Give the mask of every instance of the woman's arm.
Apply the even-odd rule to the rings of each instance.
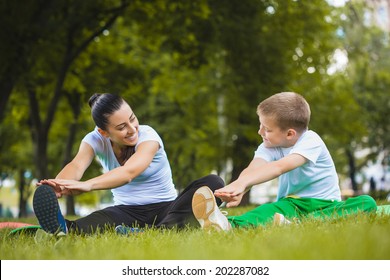
[[[138,146],[136,151],[127,161],[123,166],[114,169],[100,176],[94,178],[85,182],[91,185],[91,190],[109,189],[121,186],[132,181],[136,177],[140,174],[149,166],[153,159],[159,148],[159,143],[155,141],[145,141]]]
[[[147,168],[152,161],[159,148],[159,143],[155,141],[145,141],[138,146],[137,150],[127,161],[124,165],[109,171],[109,172],[83,182],[64,180],[54,180],[70,191],[76,190],[86,192],[94,190],[100,190],[116,188],[130,182]]]
[[[63,195],[76,194],[80,192],[70,192],[63,188],[61,183],[59,183],[59,179],[65,180],[77,180],[77,181],[81,179],[85,171],[90,165],[95,155],[93,150],[91,146],[85,142],[81,142],[78,152],[71,162],[66,165],[58,174],[55,179],[44,179],[37,183],[38,186],[44,184],[52,186],[55,191],[57,197],[59,198]]]
[[[85,142],[81,142],[80,147],[78,152],[71,162],[66,165],[58,174],[55,179],[61,179],[80,180],[82,177],[85,171],[90,165],[95,155],[93,150],[91,146]]]

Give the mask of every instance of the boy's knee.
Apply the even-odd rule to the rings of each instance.
[[[376,201],[370,196],[368,195],[361,195],[359,197],[363,206],[363,210],[368,212],[375,211],[376,211],[377,207]]]

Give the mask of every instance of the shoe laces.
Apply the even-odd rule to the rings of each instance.
[[[224,216],[228,216],[228,211],[221,211],[221,212]]]
[[[225,208],[227,203],[226,202],[222,202],[222,203],[219,207],[220,212],[225,216],[228,216],[228,211],[224,210],[221,209]]]

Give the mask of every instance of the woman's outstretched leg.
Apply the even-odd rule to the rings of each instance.
[[[188,225],[199,227],[199,224],[193,214],[192,207],[192,199],[195,191],[201,187],[206,186],[210,188],[213,192],[217,189],[224,187],[224,181],[219,176],[215,175],[208,175],[192,182],[171,204],[172,205],[168,208],[162,221],[157,224],[157,227],[161,227],[170,228],[177,226],[178,228],[182,228]],[[216,201],[219,206],[222,203],[220,199],[217,198]]]

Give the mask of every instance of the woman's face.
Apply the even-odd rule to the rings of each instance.
[[[125,101],[123,103],[119,110],[118,110],[108,117],[109,124],[106,131],[107,135],[111,140],[111,141],[120,146],[136,146],[138,139],[138,135],[139,123],[137,118],[132,110],[129,105]]]

